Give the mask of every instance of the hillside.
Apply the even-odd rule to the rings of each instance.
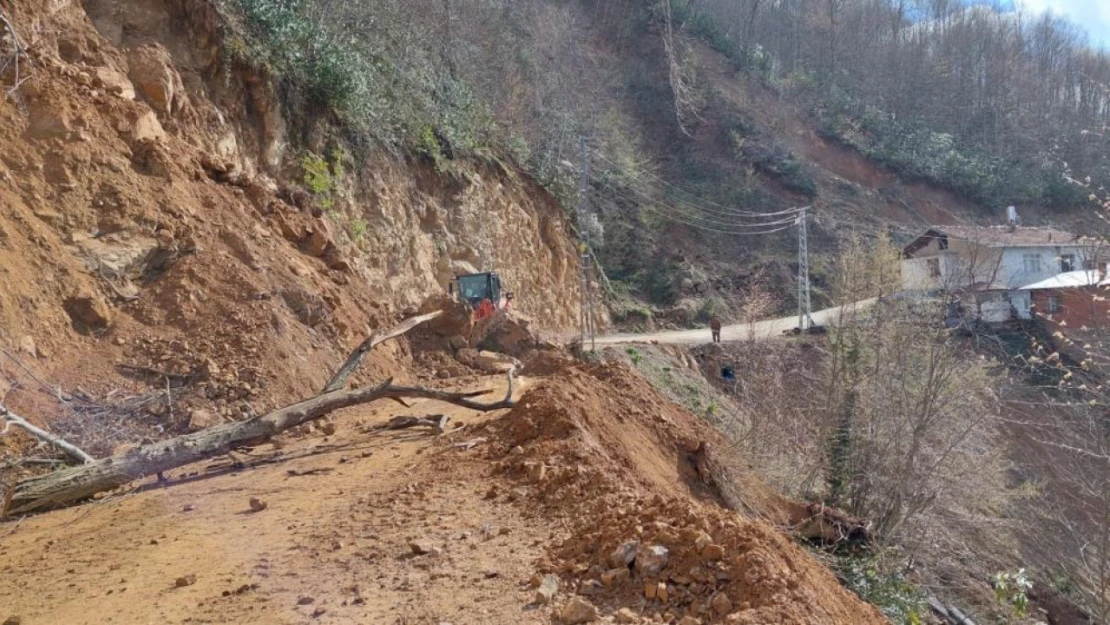
[[[349,4],[301,0],[0,0],[0,420],[0,508],[15,517],[0,521],[0,616],[9,625],[64,622],[357,623],[623,622],[861,625],[941,621],[934,601],[957,602],[1000,622],[1070,624],[1059,607],[1087,599],[1105,611],[1109,576],[1080,569],[1091,549],[1068,543],[1068,562],[1050,555],[1056,544],[1026,537],[1066,525],[1082,540],[1099,528],[1095,495],[1080,528],[1065,514],[1036,518],[1069,492],[1052,478],[1053,453],[1034,467],[1005,411],[1039,410],[1065,371],[1005,361],[1006,339],[1033,355],[1044,335],[981,339],[950,336],[896,302],[862,316],[827,336],[738,341],[727,347],[585,349],[575,342],[583,296],[579,245],[584,239],[603,274],[603,328],[703,327],[711,314],[781,331],[776,315],[793,308],[797,207],[809,207],[815,305],[851,303],[890,293],[900,238],[932,223],[995,223],[1000,206],[1017,203],[1026,222],[1093,229],[1084,194],[1056,193],[1062,158],[1098,173],[1097,140],[1063,141],[1099,116],[1088,111],[1056,136],[1028,119],[1029,101],[955,89],[943,74],[921,96],[953,88],[986,116],[992,102],[1019,102],[1005,119],[951,128],[952,109],[917,105],[894,86],[872,92],[863,79],[883,53],[937,51],[979,13],[951,11],[917,22],[902,14],[894,36],[849,63],[847,38],[867,32],[862,2],[831,2],[853,21],[788,1],[730,14],[721,2],[374,0]],[[484,323],[448,296],[459,273],[498,271],[514,304]],[[263,416],[306,398],[372,396],[379,387],[402,390],[276,431]],[[520,373],[512,407],[485,412],[427,398],[438,393],[501,394],[507,370]],[[54,479],[77,490],[112,470],[127,480],[19,509],[26,485]],[[992,578],[1028,564],[1038,570],[1033,609],[1021,614]],[[21,426],[15,414],[75,444],[98,460],[79,466]],[[213,431],[209,458],[164,470],[141,465],[146,453],[189,455]],[[349,383],[325,387],[348,355],[373,347]],[[1026,140],[1004,141],[1035,126],[1037,143],[1060,139],[1060,154],[1025,154]],[[383,331],[438,309],[445,314],[372,347]],[[1061,44],[1059,55],[1098,74],[1100,59]],[[1038,103],[1045,127],[1076,110],[1047,99]],[[1075,410],[1099,432],[1101,398]],[[957,67],[965,57],[950,50],[932,68]],[[1074,475],[1098,475],[1102,455]],[[230,441],[244,423],[262,434]]]

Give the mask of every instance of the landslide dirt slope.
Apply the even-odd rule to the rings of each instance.
[[[219,21],[210,2],[160,0],[65,2],[28,1],[2,4],[28,53],[20,59],[24,83],[0,105],[0,345],[41,379],[100,398],[148,392],[187,380],[187,390],[171,405],[153,406],[157,422],[142,434],[183,430],[193,409],[206,408],[221,418],[240,418],[316,392],[341,356],[374,329],[390,323],[430,295],[445,292],[452,273],[499,262],[508,288],[515,289],[517,306],[545,328],[562,329],[577,315],[576,259],[561,208],[529,177],[494,164],[474,163],[469,176],[441,176],[430,164],[374,154],[344,157],[347,174],[335,176],[331,210],[304,190],[302,158],[310,147],[324,154],[342,146],[325,122],[304,129],[288,121],[270,80],[230,61],[221,49]],[[0,395],[11,408],[34,420],[52,417],[56,406],[30,390],[36,385],[11,358],[1,358]],[[403,341],[375,352],[362,373],[368,378],[390,374],[405,378],[410,357]],[[117,367],[123,363],[155,370],[124,377]]]
[[[0,526],[0,606],[24,623],[410,623],[556,623],[570,602],[584,601],[599,612],[595,620],[612,621],[618,610],[627,622],[705,623],[863,625],[886,623],[779,529],[723,509],[685,454],[692,441],[717,439],[702,421],[665,400],[634,372],[622,366],[569,366],[555,362],[546,368],[547,377],[526,379],[517,408],[483,416],[426,401],[405,409],[389,402],[352,410],[336,417],[337,432],[295,440],[279,450],[257,448],[252,467],[234,471],[222,460],[173,472],[168,483]],[[395,414],[449,414],[448,434],[437,437],[416,430],[390,435],[371,428]],[[611,552],[628,541],[667,548],[670,557],[658,572],[612,564]],[[560,588],[550,603],[535,603],[536,583],[545,575],[557,576]],[[500,380],[467,379],[465,386],[500,385]],[[661,583],[667,599],[645,597],[645,585],[657,593]],[[266,502],[265,510],[250,513],[251,496]]]

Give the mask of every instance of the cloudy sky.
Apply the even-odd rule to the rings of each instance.
[[[1110,51],[1110,0],[1013,0],[1003,4],[1016,4],[1031,12],[1037,13],[1049,11],[1056,15],[1067,17],[1072,21],[1087,29],[1090,34],[1092,44]]]

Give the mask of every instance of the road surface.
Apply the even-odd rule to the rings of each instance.
[[[707,343],[711,341],[711,330],[707,327],[701,329],[603,335],[596,337],[596,345],[610,345],[653,342],[671,344],[690,344]],[[721,341],[747,340],[751,338],[760,339],[782,336],[784,332],[797,327],[797,315],[767,320],[746,324],[742,323],[722,327]],[[854,306],[857,310],[865,309],[876,301],[872,298],[841,307],[836,307],[814,312],[812,317],[815,324],[823,326],[835,325],[840,318],[841,311],[850,312]]]

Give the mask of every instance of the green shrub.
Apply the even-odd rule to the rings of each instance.
[[[863,600],[875,606],[896,625],[921,625],[927,606],[923,593],[914,585],[905,580],[901,574],[882,571],[877,558],[867,557],[844,557],[837,563],[837,571],[845,586],[854,592]]]

